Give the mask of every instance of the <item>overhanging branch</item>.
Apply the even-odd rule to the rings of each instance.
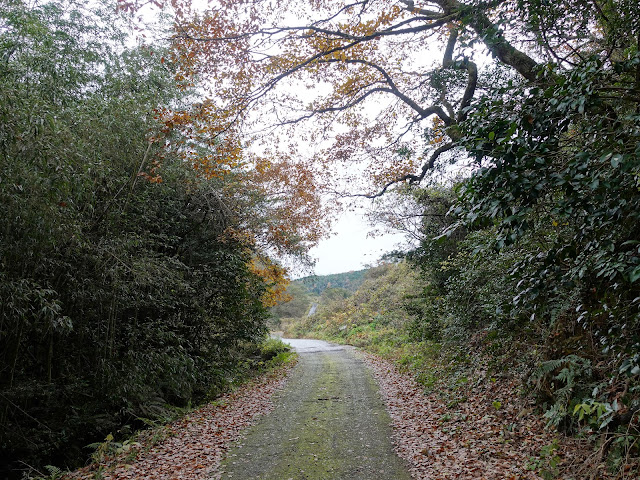
[[[424,179],[429,170],[433,169],[435,163],[440,156],[442,154],[454,148],[457,144],[453,143],[448,143],[437,148],[432,154],[427,162],[423,166],[419,175],[408,174],[404,175],[385,184],[381,190],[374,194],[360,194],[346,195],[350,197],[362,197],[372,199],[378,198],[382,196],[387,192],[389,188],[396,184],[406,182],[408,181],[411,184],[418,184]]]

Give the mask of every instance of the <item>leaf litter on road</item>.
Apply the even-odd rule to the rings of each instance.
[[[70,473],[63,478],[71,480],[88,480],[98,478],[106,480],[146,479],[151,480],[186,480],[209,479],[217,475],[221,459],[233,441],[239,438],[244,430],[273,409],[272,396],[283,388],[293,365],[290,364],[259,378],[220,398],[191,412],[179,420],[154,432],[144,432],[139,440],[140,445],[131,450],[119,454]]]
[[[409,374],[401,372],[392,362],[364,352],[361,357],[370,367],[380,387],[381,394],[392,420],[394,446],[399,456],[408,462],[413,478],[433,480],[461,480],[482,479],[527,480],[540,479],[544,473],[553,474],[557,465],[564,465],[563,472],[573,471],[577,474],[552,478],[587,478],[578,473],[593,452],[584,443],[545,429],[544,421],[517,392],[519,387],[517,378],[489,378],[482,367],[477,368],[473,379],[450,393],[457,397],[447,403],[438,389],[427,392]],[[196,410],[160,430],[160,440],[155,439],[153,431],[140,435],[140,447],[68,474],[65,478],[77,480],[100,478],[107,480],[143,479],[156,480],[187,480],[219,478],[221,460],[230,446],[261,416],[273,411],[272,395],[285,386],[290,368],[284,368],[259,379]],[[540,454],[546,447],[547,457]]]

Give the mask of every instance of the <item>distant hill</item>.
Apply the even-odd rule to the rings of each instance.
[[[314,275],[295,280],[294,283],[298,283],[303,285],[307,288],[309,292],[320,296],[324,290],[328,288],[343,288],[354,293],[364,281],[367,269],[357,271],[352,271],[343,273],[326,275]]]

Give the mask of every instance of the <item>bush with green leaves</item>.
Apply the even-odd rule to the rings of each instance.
[[[637,92],[640,70],[637,31],[621,29],[619,25],[637,22],[640,12],[636,4],[625,3],[621,10],[609,10],[600,42],[603,49],[586,51],[574,63],[560,61],[541,70],[534,83],[499,77],[468,109],[461,141],[474,163],[471,175],[454,187],[458,199],[452,200],[447,223],[437,218],[439,193],[427,189],[413,194],[422,208],[424,241],[411,256],[422,269],[426,282],[424,316],[416,326],[418,334],[463,340],[480,331],[493,332],[489,338],[502,340],[496,351],[504,352],[517,339],[529,345],[531,385],[547,408],[550,424],[575,430],[581,426],[571,414],[577,405],[615,405],[619,408],[607,410],[606,422],[598,421],[599,429],[611,433],[627,428],[626,434],[638,439],[637,413],[640,408],[640,202],[640,121]],[[558,8],[524,1],[523,9],[531,8],[533,22],[546,22],[541,10]],[[637,456],[639,441],[630,447]]]
[[[639,454],[637,421],[640,404],[638,381],[637,327],[633,316],[629,316],[631,303],[621,311],[612,307],[622,299],[635,295],[635,284],[619,281],[600,291],[608,283],[597,272],[586,271],[584,276],[567,279],[560,276],[540,275],[540,264],[547,252],[560,243],[569,244],[578,232],[567,220],[561,224],[544,213],[563,197],[559,194],[542,200],[522,218],[528,225],[513,241],[503,243],[505,231],[501,215],[486,216],[483,221],[464,223],[450,235],[436,235],[456,223],[456,217],[440,217],[442,193],[433,188],[411,193],[421,213],[423,238],[419,247],[407,255],[412,264],[419,268],[425,287],[415,300],[414,318],[408,325],[411,340],[442,342],[449,348],[480,348],[490,357],[495,368],[507,368],[528,380],[529,390],[544,409],[549,425],[570,432],[603,432],[627,446],[615,450],[618,459]],[[450,210],[473,212],[467,196],[469,184],[480,181],[472,176],[470,180],[456,184],[449,193]],[[570,262],[566,259],[555,266],[567,269],[563,275],[569,276]],[[615,232],[610,227],[605,230],[607,235],[630,234],[621,229]],[[483,199],[495,193],[487,183]],[[535,280],[539,289],[534,296],[529,288]],[[453,194],[456,190],[464,195],[456,203]]]
[[[611,422],[603,426],[606,431],[625,425],[637,436],[636,413],[640,407],[640,186],[640,118],[638,112],[640,72],[639,29],[640,9],[637,2],[605,2],[593,8],[571,1],[576,16],[566,17],[566,6],[550,2],[522,1],[515,7],[524,29],[538,40],[539,53],[548,63],[539,67],[535,78],[523,79],[499,67],[491,78],[480,75],[477,96],[465,110],[457,141],[471,160],[469,177],[456,184],[448,218],[439,217],[443,195],[434,188],[412,193],[421,209],[423,242],[412,255],[427,282],[422,317],[413,330],[423,337],[468,339],[478,332],[489,332],[494,340],[504,339],[497,350],[504,351],[514,337],[530,345],[532,386],[550,410],[551,423],[561,426],[576,426],[571,414],[575,405],[620,405]],[[573,33],[576,28],[582,31],[586,41],[574,43]],[[570,55],[559,53],[571,45]]]
[[[569,70],[552,69],[540,73],[538,85],[521,86],[511,82],[498,89],[496,97],[488,97],[476,104],[467,124],[465,141],[482,166],[462,187],[460,202],[453,210],[467,229],[493,225],[496,230],[495,246],[503,251],[507,245],[527,243],[519,260],[513,267],[513,276],[519,280],[514,293],[515,302],[535,310],[537,321],[555,326],[558,340],[549,353],[550,360],[576,353],[595,363],[607,362],[606,367],[593,371],[593,383],[607,379],[614,387],[594,400],[605,402],[623,392],[625,409],[635,409],[640,401],[637,394],[630,393],[638,384],[638,375],[629,374],[640,349],[640,192],[638,180],[640,165],[640,121],[633,89],[640,67],[640,55],[635,47],[606,59],[593,55]],[[570,329],[583,338],[572,346],[564,331]]]

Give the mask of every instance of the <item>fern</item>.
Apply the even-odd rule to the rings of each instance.
[[[49,480],[55,480],[61,478],[63,474],[63,471],[59,468],[55,466],[51,465],[45,465],[45,469],[48,471],[49,475]]]
[[[564,419],[568,417],[568,406],[578,400],[574,397],[576,392],[586,385],[584,382],[591,377],[592,373],[591,361],[576,355],[568,355],[561,358],[542,362],[533,376],[536,380],[536,387],[541,390],[543,383],[549,382],[552,386],[552,392],[554,399],[554,404],[546,411],[545,416],[548,420],[548,425],[559,426]]]
[[[64,473],[61,469],[55,466],[51,465],[45,465],[44,467],[48,474],[49,475],[43,476],[40,471],[40,476],[33,477],[27,476],[28,480],[58,480],[63,477]]]

